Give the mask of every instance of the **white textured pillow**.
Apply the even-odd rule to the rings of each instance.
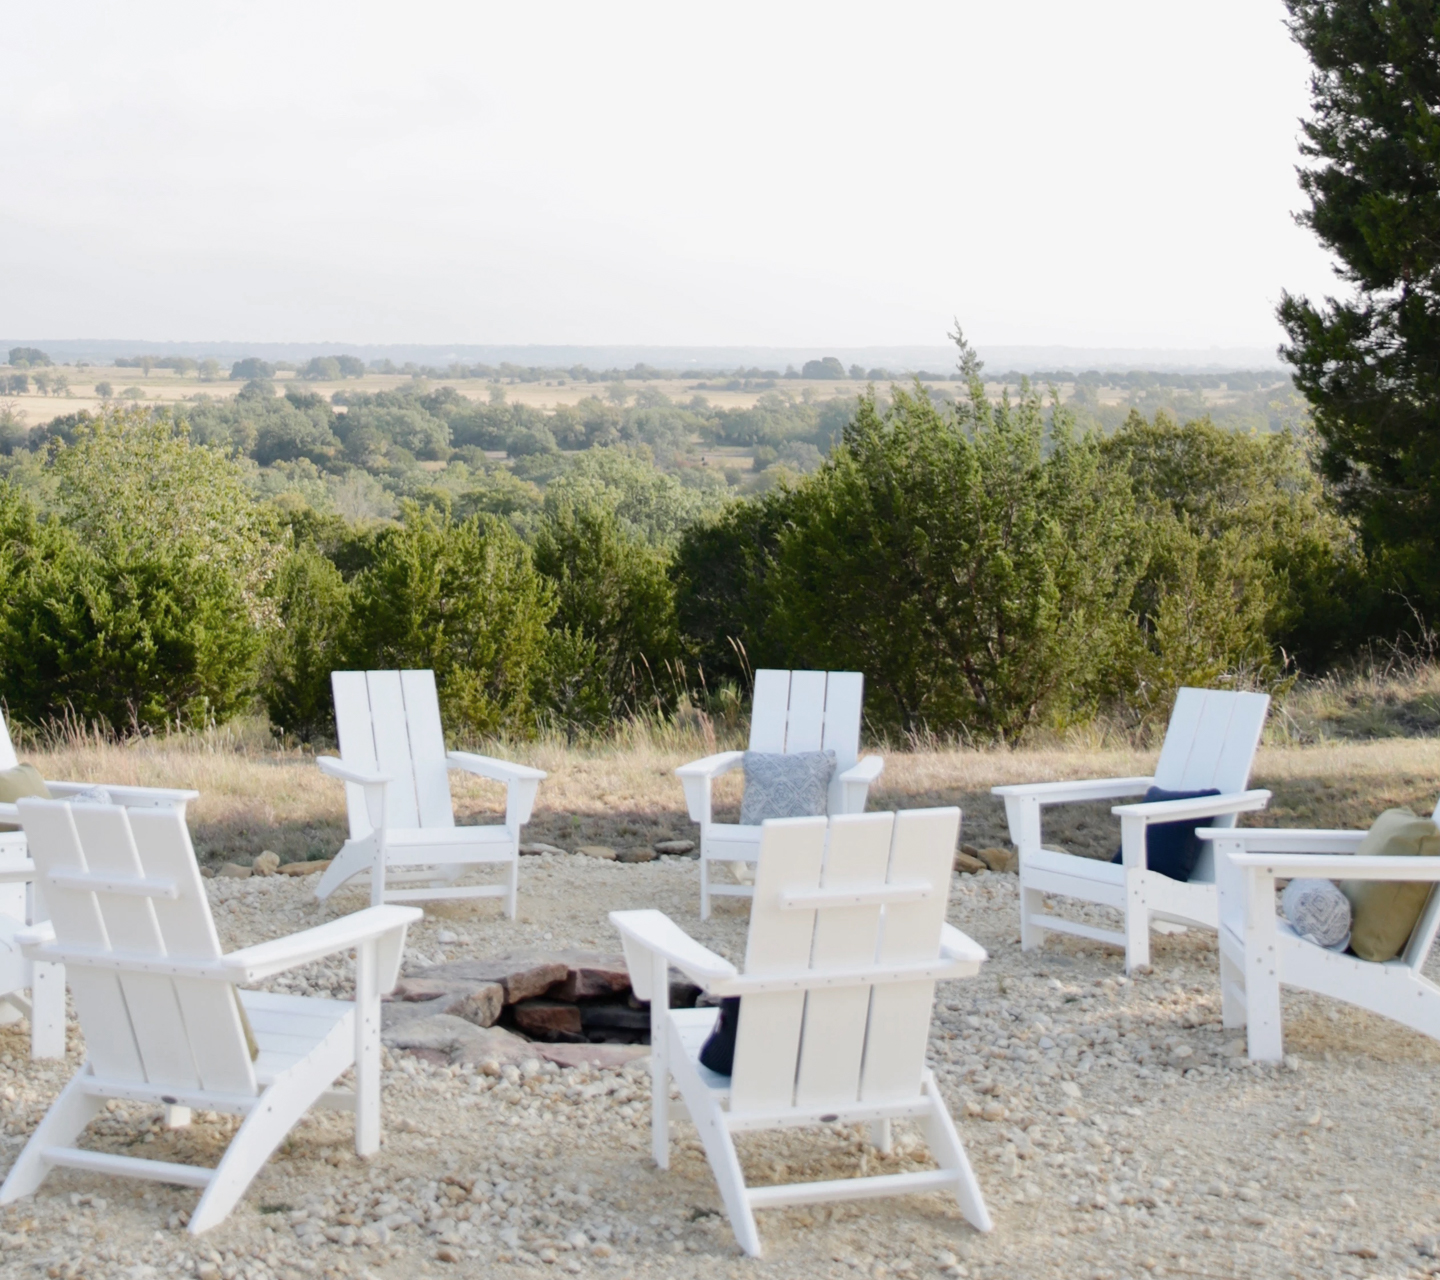
[[[829,785],[836,766],[836,756],[833,750],[787,754],[745,752],[743,760],[744,784],[740,825],[757,826],[769,819],[825,815],[827,811]]]
[[[106,787],[95,785],[72,793],[64,797],[69,803],[76,804],[109,805],[113,803],[112,797]]]
[[[1298,878],[1291,881],[1281,893],[1281,909],[1286,919],[1301,937],[1319,946],[1343,952],[1351,940],[1352,910],[1350,901],[1335,883],[1326,879]]]

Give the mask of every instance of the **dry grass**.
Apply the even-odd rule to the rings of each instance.
[[[197,849],[206,859],[249,859],[269,847],[287,860],[331,856],[345,836],[343,788],[319,774],[309,753],[277,748],[259,723],[245,722],[221,731],[119,744],[77,735],[50,745],[31,743],[21,751],[50,777],[112,783],[192,787],[202,794],[190,811]],[[693,833],[673,768],[717,748],[714,736],[695,727],[658,731],[630,725],[609,745],[571,748],[559,742],[499,745],[491,749],[548,770],[527,835],[567,847],[602,842],[620,848]],[[1440,792],[1440,739],[1390,738],[1369,741],[1269,742],[1259,750],[1252,784],[1275,792],[1269,810],[1246,819],[1256,825],[1365,827],[1383,808],[1405,804],[1428,813]],[[954,747],[886,753],[887,768],[871,798],[871,808],[959,804],[965,811],[965,839],[979,846],[1005,843],[1003,805],[988,793],[993,785],[1018,781],[1144,774],[1154,766],[1155,752],[1097,740],[1011,751]],[[1079,853],[1108,854],[1118,837],[1106,804],[1055,810],[1046,835]],[[451,779],[461,820],[496,817],[504,810],[502,787],[456,774]],[[721,780],[716,793],[722,811],[739,812],[739,772]]]

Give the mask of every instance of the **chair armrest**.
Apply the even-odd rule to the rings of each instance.
[[[713,755],[679,767],[674,772],[680,778],[686,799],[688,812],[692,821],[704,825],[710,822],[712,785],[713,779],[742,765],[744,753],[739,751],[730,751]]]
[[[1154,782],[1153,777],[1129,777],[1123,778],[1082,780],[1041,783],[1009,784],[992,788],[992,794],[1008,799],[1034,799],[1044,804],[1091,801],[1117,798],[1144,793]]]
[[[46,920],[37,922],[16,932],[15,937],[16,942],[22,949],[46,945],[54,942],[55,936],[53,921]]]
[[[45,785],[55,799],[64,800],[70,795],[96,787],[102,787],[111,797],[113,802],[122,806],[139,808],[183,806],[199,798],[200,792],[196,790],[157,788],[109,784],[104,782],[87,783],[47,781]]]
[[[988,959],[988,954],[983,947],[967,935],[947,922],[942,924],[940,944],[941,957],[955,961],[981,964]]]
[[[1227,853],[1223,855],[1237,866],[1259,868],[1279,878],[1303,877],[1395,881],[1440,881],[1440,857],[1377,856],[1368,857],[1328,854],[1291,854]]]
[[[675,771],[676,776],[683,779],[692,778],[713,779],[739,766],[743,761],[744,751],[726,751],[678,767]]]
[[[1123,819],[1141,818],[1147,826],[1151,823],[1181,821],[1190,818],[1203,818],[1263,809],[1272,795],[1268,790],[1258,789],[1234,794],[1116,806],[1112,807],[1111,813]]]
[[[387,775],[366,772],[348,765],[339,758],[326,756],[316,757],[316,764],[323,773],[349,783],[365,786],[387,785],[392,779]]]
[[[548,776],[545,771],[491,757],[465,752],[452,751],[447,753],[446,762],[449,767],[462,770],[500,782],[525,781],[542,781]]]
[[[506,825],[519,839],[519,831],[530,819],[539,784],[547,775],[545,771],[495,758],[464,752],[449,752],[446,759],[449,768],[458,769],[505,784],[507,788]]]
[[[301,932],[229,953],[221,958],[221,967],[232,974],[235,982],[253,982],[389,934],[399,932],[401,943],[407,927],[424,916],[419,908],[387,904],[373,906]]]
[[[1244,848],[1235,852],[1263,854],[1353,854],[1368,833],[1361,831],[1314,829],[1258,828],[1207,828],[1197,828],[1196,835],[1203,840],[1222,840],[1241,843]]]
[[[885,765],[884,758],[877,755],[870,755],[859,760],[851,767],[838,775],[838,780],[843,784],[863,784],[867,786],[875,781],[883,772]]]
[[[694,940],[662,912],[652,909],[610,912],[609,919],[621,935],[632,980],[638,999],[648,999],[648,992],[640,988],[650,984],[651,968],[642,961],[641,952],[661,956],[706,989],[714,983],[736,977],[738,972],[731,963]]]

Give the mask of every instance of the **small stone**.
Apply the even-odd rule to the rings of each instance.
[[[520,855],[537,856],[544,854],[567,856],[567,851],[557,846],[543,842],[525,842],[520,844],[519,849]]]
[[[216,874],[220,878],[249,878],[252,874],[252,868],[228,861],[220,867]]]
[[[221,1269],[212,1262],[207,1261],[199,1264],[196,1271],[198,1280],[221,1280]]]
[[[1080,1087],[1071,1081],[1066,1081],[1061,1084],[1061,1091],[1065,1096],[1074,1099],[1078,1099],[1081,1095]]]
[[[656,860],[659,855],[654,849],[646,847],[634,847],[622,850],[615,854],[615,860],[624,863],[648,863]]]
[[[1008,1110],[1000,1103],[992,1101],[984,1105],[981,1111],[981,1115],[984,1120],[992,1122],[997,1122],[1007,1118]]]
[[[442,929],[437,933],[436,938],[437,942],[442,945],[449,945],[459,942],[459,936],[451,930],[447,929]]]
[[[683,856],[695,854],[696,849],[695,841],[684,839],[671,839],[655,842],[652,846],[657,854],[664,856]]]
[[[969,857],[978,859],[980,851],[977,846],[967,843],[962,843],[959,847],[959,851]]]
[[[954,869],[959,872],[967,874],[974,874],[988,869],[985,863],[977,857],[971,855],[962,851],[956,853],[954,859]]]
[[[1350,1244],[1344,1250],[1346,1254],[1364,1259],[1377,1259],[1380,1253],[1374,1246],[1367,1244]]]
[[[1246,1224],[1256,1227],[1264,1227],[1269,1225],[1271,1220],[1268,1216],[1263,1213],[1253,1211],[1244,1215],[1243,1220]]]
[[[617,860],[616,850],[608,846],[598,845],[583,845],[576,848],[576,854],[604,860]]]
[[[275,874],[280,864],[280,858],[277,852],[265,850],[253,860],[252,867],[254,874],[262,876],[270,876]]]
[[[438,1261],[449,1263],[459,1263],[462,1259],[462,1254],[455,1249],[449,1246],[441,1246],[436,1252],[435,1256]]]
[[[977,856],[992,872],[1007,872],[1016,869],[1016,854],[1002,849],[994,847],[980,850]]]
[[[498,983],[487,983],[466,995],[445,1011],[481,1027],[491,1027],[498,1019],[504,1006],[504,989]]]
[[[325,859],[323,860],[310,860],[298,861],[284,864],[276,868],[277,873],[289,876],[309,875],[322,872],[328,868],[331,860]]]

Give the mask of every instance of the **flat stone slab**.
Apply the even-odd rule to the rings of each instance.
[[[525,842],[520,844],[519,851],[521,855],[537,856],[542,854],[561,855],[567,855],[567,851],[557,846],[542,842]]]
[[[656,853],[663,856],[685,856],[694,855],[696,851],[696,845],[693,840],[683,839],[675,839],[658,841],[652,846]]]
[[[470,1063],[479,1064],[492,1060],[501,1064],[519,1064],[529,1058],[538,1057],[537,1050],[542,1047],[500,1027],[481,1028],[461,1018],[438,1014],[408,1020],[400,1026],[382,1030],[382,1041],[393,1048],[417,1052],[447,1054],[452,1064]]]
[[[604,860],[617,860],[616,850],[608,846],[598,845],[583,845],[576,848],[576,854]]]
[[[292,876],[313,874],[322,872],[329,867],[331,859],[299,861],[279,865],[276,869],[277,874]]]
[[[660,855],[653,849],[648,847],[636,847],[619,851],[615,856],[617,861],[624,863],[648,863],[656,860]]]
[[[472,987],[484,983],[498,983],[504,990],[504,1003],[511,1004],[545,994],[553,985],[566,979],[569,972],[569,965],[546,956],[509,955],[500,957],[464,960],[426,968],[409,976],[406,981],[431,980],[458,985],[468,982]]]
[[[617,1068],[649,1056],[651,1047],[644,1045],[584,1044],[573,1043],[560,1044],[536,1044],[527,1045],[529,1055],[553,1062],[562,1067],[590,1066],[600,1068]]]

